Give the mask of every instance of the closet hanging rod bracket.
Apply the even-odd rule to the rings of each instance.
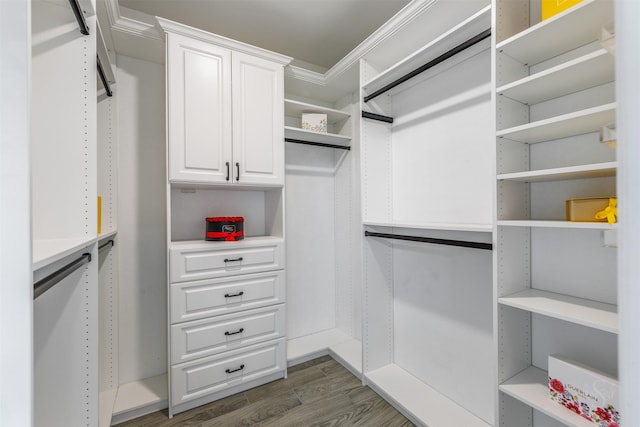
[[[493,248],[491,243],[486,243],[467,241],[433,238],[427,237],[382,233],[365,231],[364,235],[367,237],[377,237],[391,239],[410,241],[443,245],[463,247],[476,249],[491,250]]]
[[[404,75],[371,94],[364,97],[363,99],[365,103],[405,82],[427,70],[441,63],[474,45],[491,36],[491,29],[487,29],[444,53],[430,61]]]
[[[69,2],[79,26],[79,31],[84,35],[88,35],[90,34],[88,25],[87,24],[82,10],[79,5],[77,0],[69,0]]]
[[[105,89],[106,93],[109,97],[113,96],[113,92],[110,85],[103,68],[99,56],[97,56],[97,71],[103,86]]]
[[[92,258],[90,253],[83,253],[80,257],[35,283],[34,284],[33,298],[34,300],[82,266],[91,262]]]
[[[317,142],[295,139],[289,138],[285,138],[284,141],[286,142],[316,146],[331,148],[347,150],[349,150],[352,148],[350,146],[346,146],[324,143]]]
[[[112,247],[115,246],[115,243],[113,239],[111,239],[109,240],[98,247],[98,251],[100,251],[110,246]]]
[[[393,123],[394,119],[391,117],[378,114],[365,111],[362,111],[361,116],[364,118],[366,118],[384,122],[389,123]]]

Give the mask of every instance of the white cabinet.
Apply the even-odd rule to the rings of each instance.
[[[283,66],[281,62],[276,62],[183,35],[167,32],[168,125],[169,145],[169,182],[193,182],[214,184],[283,185]]]
[[[167,104],[168,204],[169,220],[167,226],[168,247],[169,361],[169,415],[174,414],[286,376],[285,326],[284,167],[284,67],[290,58],[159,18],[160,24],[167,33]],[[205,217],[242,216],[244,220],[244,237],[238,241],[205,241]]]

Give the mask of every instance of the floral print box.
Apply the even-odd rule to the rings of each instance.
[[[549,388],[551,399],[561,404],[570,410],[601,427],[619,427],[620,421],[620,415],[618,411],[618,383],[616,379],[558,355],[550,355],[548,360]]]

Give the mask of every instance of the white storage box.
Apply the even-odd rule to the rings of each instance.
[[[550,355],[548,361],[549,388],[551,399],[561,404],[570,410],[601,427],[617,427],[620,422],[620,415],[618,411],[618,380],[591,368],[565,358],[559,355]]]
[[[302,129],[310,131],[317,132],[327,133],[327,114],[310,113],[306,113],[302,115]]]

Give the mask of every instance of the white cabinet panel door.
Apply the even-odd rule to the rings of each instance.
[[[233,80],[233,151],[234,155],[233,178],[241,184],[274,185],[284,185],[284,130],[283,67],[279,64],[238,52],[233,52],[232,58]]]
[[[168,34],[168,111],[169,155],[169,181],[177,182],[225,183],[231,180],[231,135],[232,129],[231,106],[231,51],[211,44],[174,34]]]

